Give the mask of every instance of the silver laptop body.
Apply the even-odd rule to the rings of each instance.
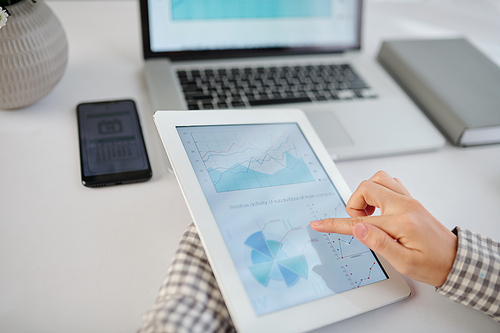
[[[300,108],[306,112],[333,159],[339,160],[370,157],[436,149],[444,145],[445,140],[432,124],[376,62],[360,55],[362,0],[141,0],[141,14],[146,83],[152,110],[175,110],[231,108],[239,109],[251,107],[268,108]],[[268,82],[244,83],[233,81],[247,75],[252,79],[265,77],[280,87],[268,87]],[[280,82],[292,84],[299,79],[310,84],[306,89],[282,86]],[[336,76],[357,81],[337,84],[331,77]],[[212,87],[215,81],[228,89],[227,93]],[[329,92],[316,90],[324,86]],[[347,89],[352,84],[356,88]],[[205,100],[211,95],[213,100]]]

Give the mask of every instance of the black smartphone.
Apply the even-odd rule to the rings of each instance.
[[[82,184],[88,187],[100,187],[147,181],[153,176],[144,140],[136,107],[134,100],[119,100],[102,102],[84,103],[77,105],[77,113],[79,133],[81,168]]]

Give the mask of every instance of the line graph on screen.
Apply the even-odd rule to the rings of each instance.
[[[300,155],[295,144],[291,139],[288,132],[275,134],[250,131],[223,131],[210,133],[192,133],[193,139],[210,178],[217,192],[222,192],[276,186],[316,181],[303,158],[308,155]]]

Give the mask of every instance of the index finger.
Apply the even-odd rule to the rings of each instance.
[[[384,224],[383,221],[385,218],[381,216],[358,216],[360,217],[346,218],[329,218],[311,222],[311,226],[315,231],[327,233],[336,233],[341,234],[352,235],[352,231],[355,225],[359,223],[365,223],[374,225],[379,226]]]

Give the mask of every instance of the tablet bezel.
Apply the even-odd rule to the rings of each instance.
[[[157,111],[154,116],[155,123],[195,225],[234,324],[239,332],[300,332],[312,330],[374,309],[407,298],[411,292],[403,277],[382,257],[376,256],[389,278],[382,281],[273,312],[260,316],[256,314],[227,247],[219,244],[225,244],[224,240],[178,133],[177,127],[182,126],[265,124],[288,123],[297,123],[299,127],[345,203],[349,200],[351,192],[305,114],[300,109],[266,109],[237,111],[233,110],[215,111]]]

